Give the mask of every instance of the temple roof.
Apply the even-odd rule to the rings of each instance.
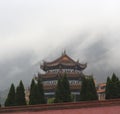
[[[63,54],[62,55],[62,56],[51,62],[46,62],[47,65],[51,65],[63,63],[71,64],[75,64],[76,62],[65,53]]]
[[[80,61],[75,61],[66,54],[66,52],[65,52],[61,55],[63,56],[61,56],[55,60],[51,62],[46,62],[45,60],[42,66],[41,64],[41,68],[45,71],[49,69],[56,69],[61,66],[63,69],[67,69],[69,67],[71,69],[73,69],[79,67],[78,70],[80,68],[81,69],[85,69],[87,65],[88,64],[82,64],[78,62]]]

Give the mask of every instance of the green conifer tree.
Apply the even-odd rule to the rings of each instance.
[[[71,100],[71,94],[69,82],[67,78],[67,76],[65,73],[64,76],[60,77],[58,81],[55,94],[55,98],[54,102],[56,103],[61,102],[70,102]]]
[[[38,101],[38,86],[35,82],[33,78],[31,84],[30,88],[30,90],[29,103],[30,105],[39,104]]]
[[[38,98],[38,104],[45,104],[46,102],[45,98],[44,93],[43,85],[40,79],[39,79],[37,84],[38,90],[38,96],[37,94]]]
[[[15,89],[14,84],[11,84],[11,85],[7,98],[5,102],[5,106],[14,106],[15,104]]]
[[[87,81],[85,78],[82,78],[82,84],[80,92],[80,101],[86,101],[87,99],[86,100],[87,96],[87,90],[88,92],[87,88],[88,90]]]
[[[119,90],[120,86],[120,82],[118,78],[114,72],[110,80],[109,76],[107,79],[106,88],[106,99],[113,99],[120,98],[120,88]]]
[[[25,91],[24,86],[21,80],[19,84],[19,85],[16,90],[15,100],[16,102],[17,107],[18,106],[22,105],[26,105],[25,95]]]
[[[62,98],[63,102],[70,102],[71,100],[71,94],[69,82],[67,76],[67,74],[65,73],[62,79],[62,83],[63,89],[61,95],[62,93]]]
[[[110,77],[107,78],[106,87],[106,99],[110,99],[112,94],[111,95],[111,91],[112,83]]]
[[[62,89],[63,91],[62,79],[60,77],[58,80],[56,89],[55,94],[55,98],[54,102],[57,103],[63,102],[62,97]]]
[[[94,81],[92,76],[88,78],[83,78],[82,81],[82,86],[80,92],[80,100],[83,101],[97,100],[98,100],[97,92],[96,89]]]
[[[98,97],[95,85],[93,78],[92,76],[88,81],[89,85],[88,88],[89,86],[89,91],[90,95],[89,93],[89,99],[87,100],[98,100]]]

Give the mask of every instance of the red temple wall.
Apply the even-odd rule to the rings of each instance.
[[[80,102],[74,103],[63,103],[53,104],[37,105],[22,106],[20,107],[21,106],[11,107],[6,107],[0,108],[0,113],[3,114],[120,114],[120,99],[116,99],[114,100],[97,101]]]
[[[36,112],[28,112],[30,111],[26,112],[16,112],[11,114],[120,114],[120,106],[112,106],[110,107],[103,107],[89,108],[75,109],[71,109],[57,110],[52,110],[44,111],[40,112],[42,111],[38,112],[40,111]],[[6,114],[10,114],[8,113],[3,113]]]

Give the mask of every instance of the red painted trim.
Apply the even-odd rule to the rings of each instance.
[[[20,106],[8,107],[4,107],[0,108],[0,113],[5,113],[10,112],[8,113],[17,112],[26,112],[26,111],[30,112],[34,112],[38,111],[41,112],[39,111],[54,110],[59,110],[70,109],[74,109],[89,108],[101,107],[120,106],[120,99],[113,99],[113,100],[97,101],[78,102],[74,103],[75,102],[65,103],[61,103],[51,104],[35,105]]]

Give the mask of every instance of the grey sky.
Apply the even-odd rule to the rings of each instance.
[[[80,62],[87,62],[88,66],[84,73],[89,74],[93,74],[98,82],[105,81],[107,76],[112,74],[111,73],[115,71],[119,77],[120,73],[119,71],[120,65],[119,61],[120,55],[120,8],[120,0],[58,0],[5,0],[0,2],[0,90],[8,87],[12,82],[17,84],[20,79],[24,80],[25,85],[30,81],[34,74],[39,71],[39,63],[43,60],[52,60],[60,55],[65,48],[67,52],[67,54],[77,60],[78,58]]]

